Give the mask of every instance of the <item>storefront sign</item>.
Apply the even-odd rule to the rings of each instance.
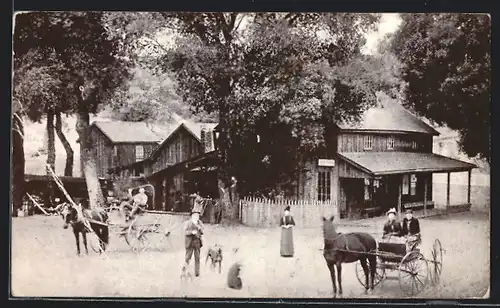
[[[335,160],[331,159],[318,159],[318,166],[327,167],[335,167]]]

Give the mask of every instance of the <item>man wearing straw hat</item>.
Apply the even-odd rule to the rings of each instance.
[[[200,250],[202,246],[203,224],[200,218],[201,210],[199,204],[195,202],[195,205],[191,211],[191,219],[185,222],[184,226],[185,234],[185,247],[186,251],[185,256],[185,264],[182,269],[183,272],[185,272],[188,266],[192,256],[194,253],[195,265],[195,275],[197,278],[200,274]]]

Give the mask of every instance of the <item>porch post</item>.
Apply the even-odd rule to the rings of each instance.
[[[471,170],[468,170],[468,187],[467,198],[467,202],[470,206],[471,202],[470,198],[471,196]]]
[[[428,180],[427,175],[425,175],[424,180],[424,198],[423,202],[424,216],[427,216],[427,212],[426,205],[427,201],[428,187]]]
[[[398,195],[398,212],[399,220],[401,220],[402,202],[402,192],[403,176],[405,175],[402,175],[399,180]]]
[[[450,172],[448,172],[447,175],[447,185],[446,202],[446,209],[447,207],[447,210],[450,205]]]

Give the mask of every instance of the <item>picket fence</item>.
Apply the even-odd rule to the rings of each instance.
[[[243,224],[252,227],[277,227],[283,214],[285,207],[290,206],[291,213],[297,226],[304,227],[318,227],[321,223],[321,216],[337,215],[337,201],[300,200],[294,200],[286,199],[274,200],[246,197],[240,201],[240,219]]]

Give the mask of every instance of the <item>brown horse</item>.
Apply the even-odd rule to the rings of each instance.
[[[342,296],[342,263],[351,263],[359,260],[365,274],[366,284],[366,292],[369,289],[373,290],[377,258],[375,254],[377,246],[376,240],[370,235],[366,233],[337,233],[333,222],[334,218],[333,216],[328,219],[323,216],[323,225],[324,247],[323,254],[331,275],[333,287],[333,297],[335,298],[337,294],[336,277],[335,268],[337,269],[338,281],[338,295]]]

